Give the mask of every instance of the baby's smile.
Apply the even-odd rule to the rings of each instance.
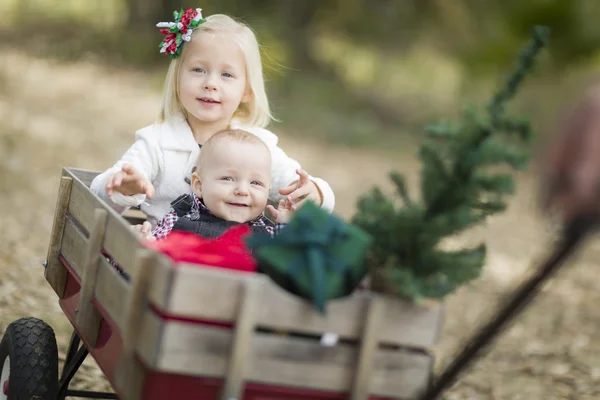
[[[251,205],[240,203],[227,203],[228,205],[238,207],[248,207]]]

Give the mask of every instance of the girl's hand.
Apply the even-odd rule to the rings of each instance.
[[[279,224],[287,224],[291,219],[294,213],[294,209],[292,207],[291,203],[280,200],[277,210],[271,205],[267,205],[267,210],[272,214],[275,219],[275,222]]]
[[[147,240],[155,240],[154,236],[152,234],[152,228],[151,224],[147,221],[145,221],[142,225],[138,224],[133,226],[133,229],[140,235],[142,239]]]
[[[130,164],[125,164],[122,168],[122,170],[114,174],[108,178],[105,189],[108,196],[113,195],[113,190],[129,196],[137,194],[145,194],[149,200],[152,198],[155,192],[153,185],[137,170]]]
[[[322,195],[315,183],[310,180],[307,172],[299,168],[296,172],[299,176],[299,180],[286,187],[279,190],[279,194],[288,196],[287,197],[286,205],[289,201],[293,210],[295,210],[307,200],[309,199],[315,202],[316,204],[321,205],[323,200]]]

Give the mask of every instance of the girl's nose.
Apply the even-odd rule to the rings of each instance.
[[[204,84],[204,89],[209,91],[213,91],[217,90],[217,87],[215,83],[215,80],[209,76],[208,76],[205,81]]]

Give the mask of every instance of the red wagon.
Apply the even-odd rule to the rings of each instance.
[[[88,189],[95,172],[65,168],[62,174],[45,274],[74,330],[62,372],[59,378],[56,340],[52,328],[39,319],[25,318],[13,322],[8,328],[0,346],[2,399],[64,399],[68,397],[133,400],[194,399],[298,400],[303,399],[415,399],[429,386],[434,362],[432,353],[442,322],[441,305],[415,306],[394,298],[365,291],[329,303],[327,316],[320,315],[305,301],[281,289],[266,276],[171,262],[168,258],[143,246],[131,229],[132,215],[120,216]],[[69,390],[69,383],[88,354],[92,356],[111,384],[115,394]],[[322,337],[329,332],[340,338],[335,345],[323,344]],[[111,265],[103,254],[108,254],[119,263],[122,272]]]

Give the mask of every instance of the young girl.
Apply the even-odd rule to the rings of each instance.
[[[91,189],[121,214],[130,207],[140,205],[153,226],[170,210],[170,202],[189,189],[193,168],[196,164],[203,143],[216,133],[226,129],[242,129],[259,137],[268,147],[272,156],[272,187],[268,198],[277,205],[282,198],[298,206],[309,198],[330,212],[334,207],[334,195],[329,185],[321,179],[312,177],[302,170],[298,162],[290,158],[277,145],[278,137],[265,129],[271,117],[264,85],[259,47],[254,33],[246,26],[225,15],[212,15],[203,20],[200,9],[189,9],[182,13],[175,12],[175,22],[157,24],[166,35],[160,50],[172,58],[167,74],[158,122],[136,132],[134,143],[114,166],[96,177],[91,184]]]

